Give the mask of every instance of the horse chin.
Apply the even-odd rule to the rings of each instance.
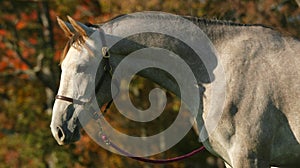
[[[74,132],[68,134],[68,136],[62,141],[57,141],[59,145],[66,145],[74,143],[80,140],[81,135],[80,134],[80,128],[76,127],[74,130]]]
[[[79,141],[81,137],[80,130],[80,128],[77,129],[77,126],[76,129],[75,129],[71,139],[70,138],[70,143],[73,143]]]

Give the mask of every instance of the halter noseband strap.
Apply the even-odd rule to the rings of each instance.
[[[60,95],[56,95],[55,98],[56,99],[64,100],[65,101],[73,103],[74,99],[72,98]]]
[[[56,94],[55,99],[57,99],[69,102],[74,104],[83,105],[87,104],[91,101],[85,102],[75,99],[73,99],[73,98],[61,95],[57,95]]]

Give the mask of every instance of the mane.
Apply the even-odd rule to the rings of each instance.
[[[246,27],[257,26],[266,28],[270,29],[274,29],[273,28],[266,26],[262,24],[246,24],[238,23],[230,21],[219,20],[213,19],[215,20],[210,19],[202,18],[191,16],[181,16],[184,18],[194,23],[199,26],[200,25],[218,25],[223,26],[242,27]],[[108,22],[112,24],[121,20],[125,19],[136,18],[140,18],[144,19],[156,17],[158,20],[167,19],[174,19],[174,17],[167,16],[163,15],[152,15],[152,12],[145,12],[144,14],[136,15],[131,15],[125,14],[119,15],[113,18],[106,22],[97,24],[92,24],[90,23],[84,24],[89,27],[97,28]],[[84,37],[78,33],[76,32],[69,40],[66,45],[63,51],[60,60],[60,64],[65,58],[67,53],[71,46],[77,47],[82,46],[82,45],[85,41]]]
[[[247,24],[239,23],[231,21],[226,20],[210,19],[196,17],[190,16],[183,16],[183,18],[187,19],[195,23],[201,23],[207,25],[217,25],[230,26],[247,27],[256,26],[272,29],[274,28],[261,24]]]
[[[247,24],[239,23],[231,21],[226,20],[210,19],[192,16],[180,16],[196,24],[211,25],[229,26],[240,27],[247,27],[256,26],[272,29],[274,28],[261,24]],[[167,19],[174,19],[174,17],[167,15],[168,16],[162,15],[152,15],[153,12],[149,11],[147,12],[143,12],[145,13],[137,15],[125,14],[119,15],[106,22],[97,25],[100,26],[108,22],[112,23],[117,22],[123,19],[138,18],[146,19],[149,18],[157,18],[158,20]]]
[[[83,46],[81,45],[85,43],[85,39],[84,38],[80,33],[76,32],[74,34],[69,40],[66,44],[66,46],[65,46],[60,58],[60,64],[62,63],[66,56],[68,51],[71,47],[72,46],[76,48]]]

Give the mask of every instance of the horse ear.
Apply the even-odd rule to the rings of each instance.
[[[69,16],[67,16],[68,19],[71,24],[75,30],[77,32],[81,34],[82,35],[87,37],[91,35],[95,30],[94,30],[87,26],[79,22],[77,22],[72,18]]]
[[[70,38],[75,34],[70,30],[69,26],[70,27],[72,25],[67,25],[67,23],[66,23],[58,17],[57,16],[57,20],[60,27],[64,32],[67,37]]]

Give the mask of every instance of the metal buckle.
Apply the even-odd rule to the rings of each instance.
[[[102,47],[102,52],[103,58],[110,58],[110,55],[108,51],[108,47]]]

